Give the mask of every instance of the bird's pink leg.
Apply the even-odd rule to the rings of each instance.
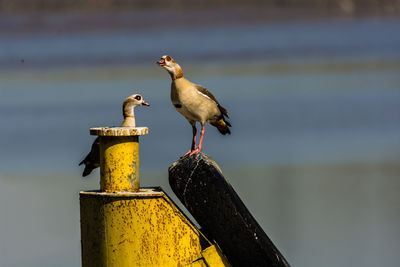
[[[202,145],[205,132],[205,128],[204,124],[202,124],[201,133],[200,137],[199,146],[195,149],[190,152],[190,155],[192,155],[200,153],[202,150]]]
[[[192,151],[196,149],[196,138],[197,130],[195,125],[192,125],[193,135],[191,150]]]
[[[193,135],[192,143],[191,148],[188,152],[183,155],[182,157],[184,157],[192,153],[192,151],[196,150],[196,138],[197,130],[195,125],[192,125]]]

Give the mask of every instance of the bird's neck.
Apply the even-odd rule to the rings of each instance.
[[[175,81],[173,80],[179,79],[183,77],[183,72],[181,67],[177,64],[176,65],[173,71],[168,73],[170,74],[172,80]]]
[[[135,105],[129,103],[123,107],[123,111],[124,121],[122,125],[122,126],[131,127],[135,127],[135,120],[134,109]]]
[[[125,117],[123,122],[121,126],[124,127],[136,127],[135,118],[134,116],[127,116],[129,117]]]

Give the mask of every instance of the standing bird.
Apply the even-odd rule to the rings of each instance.
[[[171,100],[176,110],[186,118],[192,126],[193,136],[191,148],[184,156],[189,154],[191,155],[200,153],[202,149],[202,145],[205,131],[205,123],[209,123],[217,128],[222,135],[230,134],[231,123],[225,118],[229,118],[227,110],[219,104],[215,97],[205,88],[201,85],[195,84],[183,77],[182,68],[174,59],[167,55],[163,55],[157,64],[167,70],[170,75],[172,80],[171,89]],[[196,135],[197,131],[196,126],[196,122],[200,122],[201,126],[201,134],[198,148],[196,145]]]
[[[134,112],[134,108],[137,106],[150,106],[150,104],[145,101],[141,95],[137,94],[133,94],[125,99],[122,108],[124,119],[123,123],[122,123],[121,127],[136,127]],[[100,166],[100,158],[99,137],[97,137],[93,143],[91,149],[89,153],[79,165],[85,164],[85,168],[82,175],[84,177],[90,174],[92,170]]]

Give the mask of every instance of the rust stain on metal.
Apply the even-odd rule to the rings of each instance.
[[[107,192],[128,191],[135,192],[139,190],[140,184],[139,161],[139,143],[138,136],[118,136],[116,137],[100,136],[100,175],[101,173],[100,182],[100,186],[101,190]]]

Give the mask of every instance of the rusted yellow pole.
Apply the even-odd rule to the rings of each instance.
[[[200,232],[160,188],[139,188],[139,135],[144,135],[148,133],[148,129],[144,127],[133,128],[129,127],[118,127],[114,128],[91,128],[91,134],[100,136],[100,191],[80,192],[82,267],[101,266],[115,267],[134,266],[230,266],[219,249],[204,237]]]

